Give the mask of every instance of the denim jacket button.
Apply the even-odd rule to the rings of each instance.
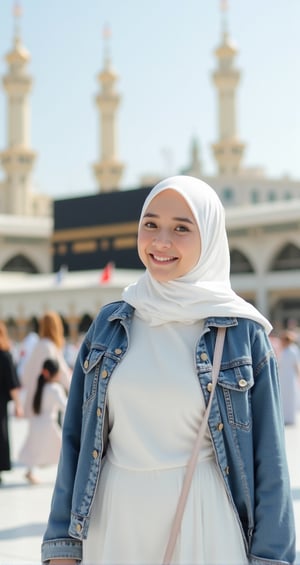
[[[88,369],[89,365],[89,363],[87,359],[84,361],[84,368],[87,369]]]
[[[244,379],[240,379],[238,384],[239,384],[240,387],[243,388],[247,386],[247,381]]]
[[[107,370],[103,370],[101,374],[101,377],[105,379],[106,377],[107,379],[108,374]]]
[[[102,411],[100,407],[98,407],[97,410],[97,415],[99,418],[102,414]]]
[[[208,359],[208,355],[206,353],[202,353],[200,356],[200,357],[202,361],[206,361]]]
[[[77,524],[76,526],[76,530],[79,534],[81,532],[82,528],[81,524]]]
[[[221,422],[217,424],[216,428],[218,431],[222,431],[224,427],[224,424]]]
[[[207,387],[206,387],[208,392],[211,392],[212,390],[212,386],[213,386],[211,382],[210,381],[207,385]]]
[[[95,460],[98,456],[98,452],[95,448],[95,450],[93,450],[92,455]]]
[[[118,348],[115,349],[115,354],[118,355],[120,355],[122,353],[122,349]]]

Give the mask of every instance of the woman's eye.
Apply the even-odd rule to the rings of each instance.
[[[153,222],[149,221],[144,224],[146,228],[155,228],[156,226],[157,225]]]
[[[185,226],[183,225],[180,225],[176,227],[175,230],[175,231],[182,232],[186,232],[190,230]]]

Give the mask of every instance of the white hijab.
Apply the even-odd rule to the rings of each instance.
[[[189,324],[210,316],[239,317],[252,319],[263,325],[267,332],[271,331],[272,327],[268,320],[254,307],[240,297],[232,290],[230,282],[230,258],[225,223],[224,209],[216,193],[209,185],[198,179],[187,176],[176,176],[165,179],[156,185],[149,194],[144,203],[140,218],[140,223],[149,204],[156,195],[167,189],[173,189],[183,196],[193,213],[198,226],[201,238],[201,253],[197,264],[185,275],[167,282],[160,282],[154,279],[147,270],[137,282],[128,286],[123,292],[122,298],[135,308],[138,316],[146,320],[151,325],[159,325],[170,322],[180,322]]]

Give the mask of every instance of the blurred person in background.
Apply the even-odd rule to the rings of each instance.
[[[29,428],[30,426],[30,418],[34,417],[33,404],[33,400],[39,376],[41,373],[44,361],[49,358],[57,361],[59,366],[58,380],[68,394],[71,380],[71,370],[64,357],[64,346],[65,344],[63,324],[60,315],[54,311],[48,311],[42,317],[39,322],[39,339],[26,362],[21,377],[21,383],[23,387],[25,395],[24,408],[24,416],[29,419]],[[30,467],[25,476],[30,479]]]
[[[16,367],[19,378],[23,374],[24,367],[34,348],[38,341],[39,337],[37,333],[33,331],[30,331],[23,340],[20,344],[18,353]]]
[[[65,410],[67,399],[66,393],[62,385],[58,382],[59,374],[59,365],[57,361],[53,359],[47,359],[44,363],[37,384],[33,400],[33,410],[34,414],[30,421],[28,432],[27,436],[19,454],[18,461],[28,467],[28,471],[25,476],[32,485],[40,482],[34,473],[34,467],[54,465],[58,463],[61,445],[61,428],[58,423],[58,414],[60,410],[63,415]]]
[[[11,352],[11,345],[5,323],[0,320],[0,484],[2,481],[1,472],[11,470],[10,445],[8,419],[8,403],[12,400],[14,404],[15,415],[20,418],[23,414],[23,410],[20,399],[20,384]]]
[[[20,376],[22,385],[25,390],[25,402],[24,409],[25,417],[29,418],[33,416],[33,410],[32,406],[33,398],[36,388],[38,378],[41,372],[44,361],[49,358],[54,359],[58,362],[59,368],[59,381],[67,392],[69,391],[71,376],[71,370],[64,357],[64,347],[65,343],[62,319],[58,313],[54,311],[48,311],[41,318],[39,324],[39,339],[32,351],[25,364],[21,375]]]
[[[296,342],[297,338],[296,333],[290,330],[284,330],[280,337],[281,345],[281,349],[278,355],[279,374],[281,391],[281,396],[284,421],[285,425],[294,425],[296,422],[297,409],[299,408],[300,384],[300,349]]]

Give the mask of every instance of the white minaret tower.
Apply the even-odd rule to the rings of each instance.
[[[1,206],[0,213],[20,215],[27,215],[31,213],[31,174],[36,154],[30,147],[30,135],[29,128],[30,124],[29,105],[29,96],[32,86],[32,79],[26,69],[30,57],[29,53],[21,43],[18,21],[21,14],[19,6],[16,5],[14,10],[15,24],[15,30],[12,50],[6,56],[8,67],[7,73],[3,78],[3,84],[7,97],[7,148],[0,153],[0,160],[5,173],[5,178],[2,184]]]
[[[229,37],[227,29],[225,13],[227,10],[227,3],[223,0],[221,5],[224,16],[222,39],[220,46],[215,51],[216,56],[219,64],[217,69],[212,75],[214,83],[217,89],[218,97],[218,126],[219,140],[211,146],[218,166],[218,173],[221,175],[233,175],[238,174],[241,169],[241,163],[245,146],[239,139],[237,131],[236,118],[236,90],[240,80],[240,71],[234,67],[234,60],[238,50]]]
[[[99,115],[100,121],[99,125],[100,133],[100,149],[99,160],[93,166],[94,173],[98,184],[99,191],[108,192],[119,189],[124,166],[118,159],[117,154],[117,132],[116,115],[120,100],[120,96],[115,89],[115,84],[118,78],[111,65],[108,42],[110,35],[110,31],[107,27],[102,34],[105,41],[104,66],[103,70],[98,74],[98,79],[102,89],[96,98],[96,103],[99,110]]]

